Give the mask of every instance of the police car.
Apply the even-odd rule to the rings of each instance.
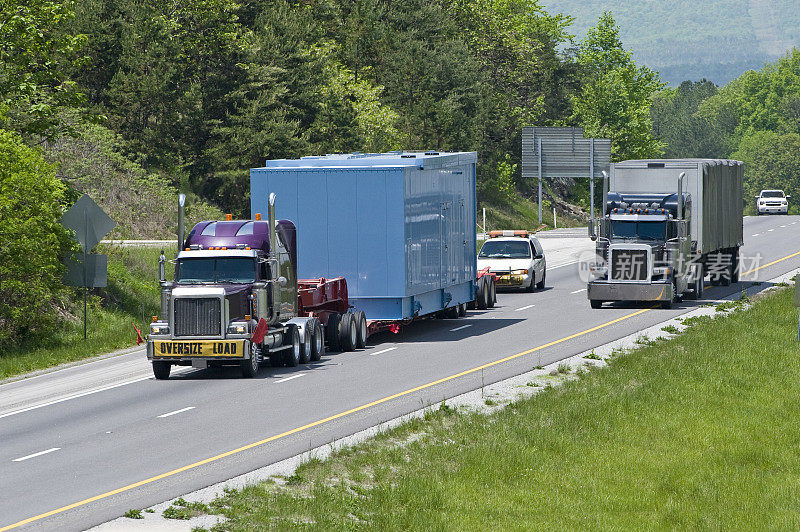
[[[488,267],[491,272],[496,274],[497,286],[520,287],[532,292],[537,288],[544,288],[546,273],[546,261],[542,247],[538,240],[529,231],[490,231],[478,255],[478,270]]]

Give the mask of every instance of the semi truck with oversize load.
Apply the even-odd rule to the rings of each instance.
[[[348,305],[346,281],[342,278],[303,280],[297,277],[297,230],[291,221],[274,219],[276,195],[271,194],[267,204],[268,222],[262,221],[260,212],[251,220],[204,221],[196,224],[184,240],[183,221],[183,195],[179,205],[179,250],[174,261],[174,280],[166,281],[165,258],[162,252],[159,271],[161,286],[161,318],[154,318],[147,340],[147,355],[157,379],[168,379],[172,365],[191,365],[198,368],[228,365],[241,366],[244,376],[254,377],[261,363],[268,361],[274,366],[292,366],[320,359],[325,350],[325,332],[322,319],[337,315],[336,346],[343,345],[350,349],[364,345],[366,338],[366,319],[363,313],[352,312]]]
[[[172,365],[200,367],[240,365],[244,376],[253,377],[263,362],[292,366],[319,359],[327,346],[336,352],[364,348],[368,334],[383,330],[398,332],[401,325],[423,316],[462,317],[468,303],[483,309],[495,305],[494,275],[476,271],[475,192],[475,154],[401,153],[365,155],[357,154],[267,162],[268,171],[253,169],[251,177],[251,220],[200,221],[184,238],[183,220],[184,196],[179,201],[178,249],[173,280],[166,279],[164,254],[160,259],[161,315],[151,322],[146,351],[157,379],[168,379]],[[261,221],[261,212],[268,212],[268,221]],[[276,210],[290,220],[277,219]]]
[[[702,296],[705,276],[709,276],[712,285],[726,285],[739,280],[739,249],[743,244],[743,167],[741,161],[701,159],[664,160],[632,160],[611,164],[610,175],[604,173],[602,219],[588,223],[590,236],[596,243],[596,260],[590,267],[587,294],[592,308],[599,308],[606,301],[657,301],[668,309],[678,299],[685,296],[694,299]]]

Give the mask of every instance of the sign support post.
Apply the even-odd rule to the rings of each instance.
[[[539,220],[540,226],[542,223],[542,159],[542,141],[540,137],[537,140],[538,168],[538,210]]]

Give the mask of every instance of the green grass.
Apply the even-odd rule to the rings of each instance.
[[[797,317],[788,289],[754,302],[752,307],[698,322],[681,335],[610,359],[610,366],[591,369],[574,379],[489,415],[437,410],[359,445],[301,466],[289,481],[269,481],[225,494],[210,507],[230,519],[216,527],[221,530],[249,530],[257,528],[333,530],[354,529],[472,530],[712,528],[717,529],[795,529],[800,528],[800,350],[796,338]]]
[[[150,317],[158,313],[160,308],[159,289],[157,281],[159,248],[129,248],[100,246],[98,252],[108,254],[108,287],[91,290],[89,297],[87,341],[83,337],[83,302],[81,293],[76,291],[69,306],[71,314],[64,317],[62,326],[47,337],[34,339],[29,343],[19,346],[12,346],[0,352],[0,379],[83,359],[99,354],[134,346],[136,337],[131,321],[146,333]]]
[[[538,204],[521,196],[516,196],[505,204],[494,204],[482,202],[478,205],[477,223],[482,225],[482,208],[486,208],[487,231],[494,230],[526,230],[533,231],[545,224],[544,230],[553,228],[553,217],[552,208],[547,201],[543,210],[543,221],[541,225],[538,216]],[[585,226],[586,222],[563,215],[557,213],[557,227],[568,227]]]

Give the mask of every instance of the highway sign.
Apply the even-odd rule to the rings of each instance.
[[[75,238],[80,243],[84,253],[88,253],[104,237],[117,225],[88,195],[84,194],[60,219],[60,223],[75,232]]]
[[[65,264],[67,267],[66,280],[69,285],[81,287],[107,287],[107,256],[102,254],[85,254],[86,266],[84,269],[84,255],[80,254],[66,259]]]

